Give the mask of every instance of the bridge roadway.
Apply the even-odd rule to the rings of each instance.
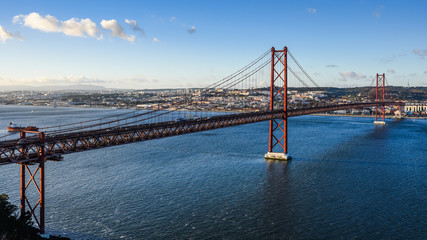
[[[263,111],[223,115],[175,122],[165,122],[137,125],[96,130],[73,132],[55,135],[46,135],[44,141],[38,137],[31,137],[24,139],[7,140],[0,143],[0,164],[19,163],[28,163],[37,162],[39,158],[40,152],[44,152],[45,156],[47,160],[57,160],[61,159],[61,155],[66,154],[125,144],[141,141],[197,132],[240,125],[270,120],[283,118],[285,113],[282,109],[272,111]],[[364,103],[356,103],[293,109],[288,109],[287,117],[290,117],[346,109],[368,107],[379,105],[403,105],[403,102],[366,102]]]

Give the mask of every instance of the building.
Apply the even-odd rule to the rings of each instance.
[[[411,112],[413,114],[423,114],[427,113],[427,102],[420,102],[416,103],[406,103],[405,106],[405,111],[406,113]]]

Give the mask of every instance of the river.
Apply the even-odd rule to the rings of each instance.
[[[65,236],[75,239],[427,239],[427,121],[410,119],[400,120],[387,119],[387,126],[374,126],[371,118],[334,117],[328,116],[302,116],[289,119],[289,152],[293,158],[290,162],[265,161],[264,155],[268,149],[268,123],[264,122],[148,141],[65,155],[62,162],[46,162],[46,231],[51,234]],[[74,122],[111,115],[124,110],[75,108],[58,108],[27,106],[0,106],[0,135],[6,134],[5,127],[12,121],[26,125],[44,126]],[[0,165],[0,193],[7,193],[14,204],[19,205],[19,165]]]

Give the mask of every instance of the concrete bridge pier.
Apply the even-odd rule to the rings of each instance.
[[[265,159],[268,160],[290,160],[292,157],[288,154],[283,153],[267,152],[269,153],[265,154]]]
[[[384,125],[382,126],[386,125],[385,121],[374,121],[374,125]]]

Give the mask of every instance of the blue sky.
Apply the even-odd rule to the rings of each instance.
[[[322,86],[348,87],[369,85],[375,73],[386,73],[389,85],[420,86],[427,86],[427,1],[420,0],[394,1],[355,0],[351,1],[320,0],[304,1],[208,1],[99,1],[95,0],[49,1],[12,1],[0,0],[0,86],[89,84],[115,88],[145,88],[204,87],[239,69],[273,46],[280,48],[286,45],[313,78]]]

